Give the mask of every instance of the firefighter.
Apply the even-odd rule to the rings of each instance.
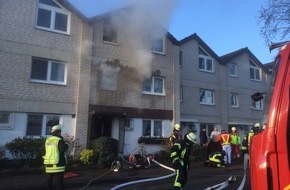
[[[218,142],[219,140],[222,146],[222,149],[225,153],[224,160],[225,164],[229,166],[231,165],[231,137],[229,133],[225,130],[222,130],[221,134],[218,137]]]
[[[47,189],[52,190],[53,188],[53,181],[55,181],[56,185],[56,189],[63,190],[64,188],[63,180],[65,169],[67,162],[66,156],[65,152],[66,152],[68,148],[68,144],[64,141],[62,135],[61,137],[62,126],[60,125],[55,125],[54,127],[53,125],[51,132],[52,136],[46,139],[45,144],[45,155],[43,156],[45,168],[45,171],[47,175]]]
[[[169,137],[170,145],[173,146],[176,141],[181,141],[182,139],[181,130],[180,132],[181,127],[180,124],[175,124],[173,128],[173,132],[171,136]]]
[[[212,166],[213,165],[217,167],[225,167],[224,159],[225,153],[224,151],[219,152],[218,151],[211,153],[209,156],[209,163],[208,167]]]
[[[240,147],[239,149],[240,143],[240,136],[238,135],[235,127],[232,127],[231,130],[232,130],[230,136],[231,134],[231,144],[233,159],[237,159],[235,158],[239,159],[240,157]]]
[[[248,162],[249,158],[249,149],[250,141],[252,136],[259,133],[260,127],[260,123],[256,123],[246,135],[243,140],[242,145],[242,149],[244,157],[244,169],[248,168],[247,167]]]
[[[196,143],[197,138],[195,134],[191,132],[185,136],[184,140],[180,141],[175,141],[175,142],[171,148],[170,160],[171,160],[172,165],[176,172],[176,175],[173,186],[173,190],[179,190],[183,188],[187,181],[187,174],[190,167],[190,163],[189,158],[191,152],[191,148],[194,143]]]

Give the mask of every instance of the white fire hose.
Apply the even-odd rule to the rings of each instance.
[[[174,169],[164,165],[160,163],[153,159],[152,158],[152,162],[153,162],[162,167],[169,170],[174,172],[174,173],[172,173],[168,175],[163,176],[154,178],[150,178],[146,179],[133,181],[121,184],[110,189],[111,190],[116,190],[127,186],[136,184],[141,183],[156,181],[165,179],[175,176],[175,169],[174,171]]]

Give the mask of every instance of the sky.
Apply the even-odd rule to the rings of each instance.
[[[264,64],[273,61],[277,51],[273,51],[270,53],[268,46],[260,32],[261,25],[258,25],[258,13],[262,6],[267,6],[267,0],[69,0],[72,4],[86,16],[91,17],[124,7],[133,3],[138,3],[142,6],[147,6],[155,10],[153,16],[163,23],[164,27],[178,40],[181,40],[195,33],[219,56],[221,56],[246,47]]]

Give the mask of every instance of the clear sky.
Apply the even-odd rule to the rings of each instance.
[[[260,33],[260,25],[258,25],[258,12],[262,6],[266,6],[267,0],[69,0],[75,7],[88,17],[94,16],[123,7],[133,2],[142,1],[142,3],[147,2],[149,6],[154,7],[161,13],[165,10],[169,11],[167,17],[166,26],[169,32],[178,40],[180,40],[195,33],[219,56],[238,50],[242,48],[248,47],[253,54],[263,63],[267,63],[272,62],[277,52],[273,50],[270,54],[268,47]],[[169,10],[169,5],[172,5]],[[165,4],[167,7],[163,8]]]

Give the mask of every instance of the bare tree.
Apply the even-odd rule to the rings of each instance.
[[[266,6],[262,6],[261,10],[259,12],[258,22],[261,26],[261,34],[264,36],[266,43],[277,40],[281,41],[286,40],[290,40],[290,0],[268,0],[268,4]]]

